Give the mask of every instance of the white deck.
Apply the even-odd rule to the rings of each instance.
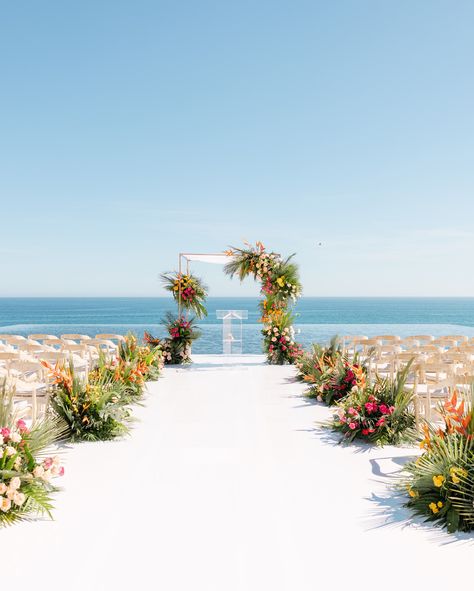
[[[37,590],[117,591],[135,589],[169,591],[313,591],[324,587],[331,579],[331,589],[414,588],[438,588],[459,583],[474,554],[474,547],[468,536],[449,536],[429,527],[402,523],[409,514],[387,493],[386,476],[396,471],[411,450],[343,448],[315,429],[315,422],[328,416],[328,409],[309,403],[300,396],[302,385],[288,381],[295,371],[290,367],[270,367],[262,364],[263,357],[247,356],[237,359],[224,359],[220,356],[198,356],[196,365],[186,368],[166,368],[164,378],[150,386],[146,406],[136,410],[141,420],[125,442],[73,445],[65,456],[67,473],[62,482],[65,490],[57,496],[54,522],[25,523],[0,532],[3,588],[23,589],[33,579]]]

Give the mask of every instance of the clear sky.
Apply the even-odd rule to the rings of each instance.
[[[474,3],[470,0],[285,0],[191,1],[127,0],[24,0],[0,5],[0,295],[162,295],[157,275],[176,266],[178,251],[214,252],[242,242],[260,240],[281,253],[297,252],[306,295],[474,295],[474,115]],[[240,287],[216,270],[198,266],[197,271],[207,279],[213,295],[250,295],[256,292],[251,282]]]

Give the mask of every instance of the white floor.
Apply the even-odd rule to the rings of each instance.
[[[474,555],[474,537],[448,535],[413,522],[405,523],[408,514],[389,493],[387,483],[412,450],[344,448],[335,444],[328,435],[315,429],[315,423],[328,417],[328,409],[309,403],[301,397],[302,385],[292,382],[293,368],[260,365],[261,357],[245,357],[231,362],[220,357],[203,356],[191,368],[166,368],[164,378],[150,386],[146,405],[136,411],[140,419],[129,438],[123,442],[73,445],[66,453],[65,490],[57,496],[55,522],[26,523],[0,531],[2,588],[28,589],[34,581],[36,590],[107,591],[138,589],[168,591],[313,591],[328,583],[331,589],[384,589],[439,588],[460,583]]]

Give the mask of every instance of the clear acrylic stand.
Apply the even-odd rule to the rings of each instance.
[[[217,319],[222,319],[223,323],[222,335],[223,337],[223,354],[227,355],[238,354],[242,354],[243,349],[242,324],[242,320],[247,319],[248,317],[248,310],[217,310],[216,315]]]

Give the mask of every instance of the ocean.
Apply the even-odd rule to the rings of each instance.
[[[305,297],[300,300],[295,308],[297,340],[307,347],[313,342],[326,342],[334,335],[354,334],[372,336],[379,334],[397,334],[404,337],[413,334],[465,334],[474,337],[474,298],[329,298]],[[141,337],[145,330],[157,336],[166,336],[161,321],[167,310],[175,311],[175,307],[169,298],[0,298],[0,333],[11,333],[26,336],[33,333],[45,333],[59,335],[65,333],[79,333],[94,336],[98,333],[117,333],[124,334],[130,331]],[[194,353],[222,353],[222,321],[216,318],[216,310],[248,310],[248,319],[242,323],[243,353],[261,353],[261,341],[258,306],[258,298],[225,298],[213,297],[208,299],[208,317],[198,322],[203,334],[193,347]]]

